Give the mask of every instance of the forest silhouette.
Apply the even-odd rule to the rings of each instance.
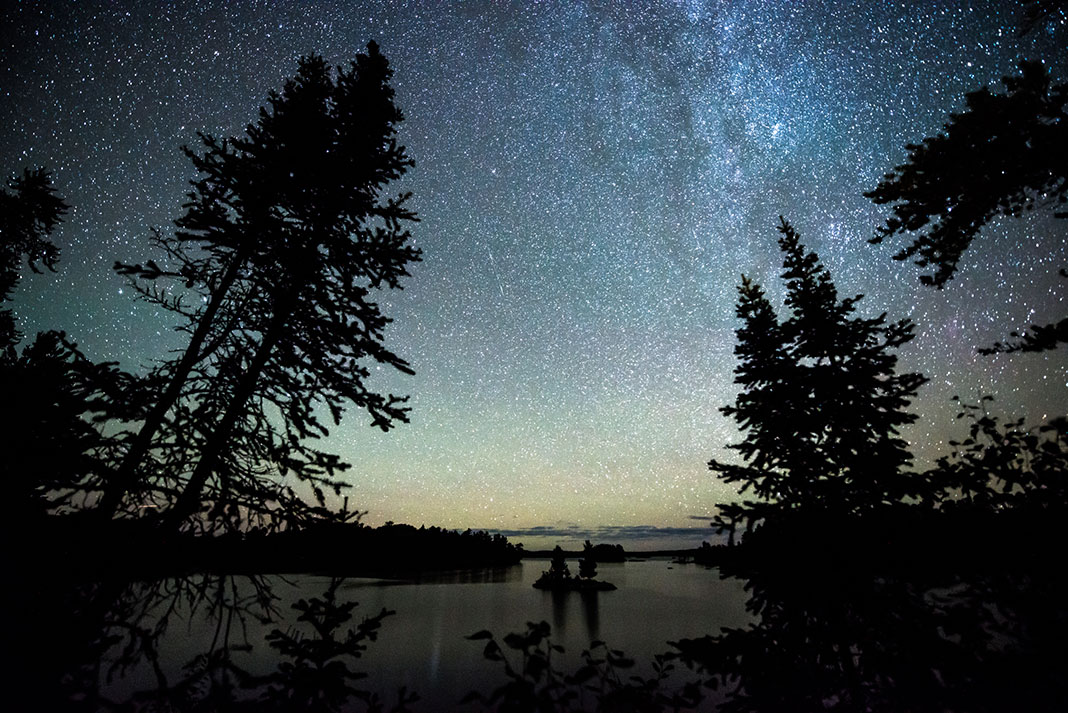
[[[368,654],[388,610],[351,625],[355,603],[339,599],[339,581],[293,606],[307,635],[275,628],[265,642],[280,662],[270,675],[250,674],[236,662],[229,628],[244,617],[279,617],[262,574],[291,561],[322,572],[338,544],[366,553],[365,572],[410,558],[414,568],[507,565],[523,554],[499,535],[361,526],[359,511],[328,506],[327,493],[343,494],[345,462],[315,445],[351,408],[385,431],[408,419],[407,398],[371,389],[368,363],[411,374],[409,363],[386,347],[377,290],[399,289],[420,252],[411,245],[409,195],[389,188],[414,165],[399,141],[390,66],[372,42],[346,69],[309,55],[241,137],[201,136],[201,147],[183,149],[198,173],[173,232],[154,231],[152,259],[114,266],[143,299],[174,315],[187,343],[146,373],[127,373],[113,363],[94,363],[61,331],[43,332],[25,346],[10,309],[0,310],[0,383],[4,385],[11,571],[26,585],[8,592],[19,690],[13,701],[39,709],[104,710],[120,707],[100,690],[102,667],[109,677],[146,661],[157,675],[154,689],[135,693],[136,705],[208,710],[419,710],[418,696],[403,690],[389,703],[365,689],[354,665]],[[913,338],[913,323],[860,315],[861,296],[841,298],[829,272],[786,219],[778,225],[785,303],[778,311],[761,286],[744,276],[737,292],[736,401],[720,409],[740,429],[733,462],[710,460],[708,468],[747,497],[720,506],[713,524],[730,544],[703,549],[698,560],[747,583],[754,625],[675,643],[652,661],[653,678],[629,675],[634,659],[594,640],[574,672],[555,668],[551,626],[542,621],[500,639],[485,629],[470,636],[502,671],[501,686],[466,697],[467,710],[673,710],[696,707],[715,690],[725,711],[872,710],[1062,710],[1068,708],[1066,578],[1052,558],[1068,539],[1068,421],[1063,414],[1035,426],[990,413],[990,397],[959,405],[970,432],[928,470],[916,470],[900,430],[918,417],[907,410],[926,378],[897,371],[897,350]],[[1068,218],[1068,85],[1054,83],[1043,64],[1025,61],[1000,93],[978,90],[938,135],[906,147],[909,157],[866,196],[893,211],[871,242],[912,239],[894,258],[932,270],[921,282],[942,289],[991,219],[1044,208]],[[17,287],[20,263],[56,270],[60,251],[50,239],[68,209],[44,170],[27,170],[0,193],[0,291],[6,304]],[[177,601],[208,608],[227,635],[189,662],[177,682],[162,674],[157,647]],[[1063,349],[1066,319],[978,348],[985,353]],[[559,552],[544,575],[551,589],[595,589],[596,549],[590,543],[575,578]],[[239,597],[232,585],[235,571],[251,572],[252,596]],[[595,592],[583,603],[596,614]]]

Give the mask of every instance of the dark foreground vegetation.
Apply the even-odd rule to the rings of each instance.
[[[7,631],[15,683],[8,693],[13,710],[132,710],[417,711],[669,711],[673,710],[766,711],[1060,711],[1068,701],[1066,638],[1068,581],[1054,552],[1030,538],[1041,532],[1048,544],[1065,542],[1064,518],[1037,528],[1013,517],[1000,523],[1018,529],[998,538],[953,517],[941,525],[965,528],[955,534],[922,523],[911,538],[888,540],[886,530],[871,523],[784,521],[759,528],[738,545],[720,548],[720,575],[743,580],[755,623],[693,639],[668,642],[656,653],[619,651],[608,642],[594,641],[566,665],[549,623],[533,621],[522,632],[471,632],[471,657],[480,655],[499,668],[499,681],[473,689],[464,701],[419,699],[419,691],[385,691],[359,673],[379,649],[407,645],[390,637],[392,612],[363,610],[343,594],[341,578],[283,609],[267,578],[198,573],[137,582],[124,578],[79,578],[51,567],[21,569],[28,577],[17,592],[6,590],[10,610],[17,613]],[[164,651],[165,638],[181,637],[194,611],[218,630],[198,651],[183,650],[180,662]],[[148,667],[157,674],[117,688],[107,683]],[[266,638],[248,640],[243,627],[255,621],[270,622]],[[569,592],[568,597],[610,596],[614,593]],[[979,553],[973,546],[972,534],[992,548]],[[934,548],[923,543],[926,536],[947,538]]]

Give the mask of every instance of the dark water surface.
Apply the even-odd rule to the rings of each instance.
[[[508,632],[523,631],[527,621],[546,621],[552,626],[553,641],[565,647],[560,668],[573,671],[582,650],[593,640],[601,640],[635,658],[644,670],[655,654],[670,650],[667,641],[719,632],[722,626],[742,626],[750,620],[744,609],[746,597],[739,580],[721,580],[717,570],[691,565],[673,565],[665,560],[599,565],[598,578],[617,584],[617,591],[584,593],[539,591],[530,586],[549,562],[526,560],[522,565],[503,572],[502,581],[489,584],[461,584],[463,577],[417,584],[387,584],[356,580],[348,583],[344,591],[372,611],[385,606],[398,612],[384,625],[380,644],[368,656],[366,670],[380,681],[396,681],[437,700],[450,700],[474,688],[486,691],[503,682],[499,665],[482,660],[480,643],[462,638],[484,628],[501,638]]]
[[[598,565],[598,578],[617,584],[617,591],[590,593],[541,591],[530,586],[549,562],[531,559],[507,569],[462,571],[413,580],[348,578],[338,588],[338,600],[360,603],[346,629],[385,608],[397,612],[384,620],[377,639],[351,668],[369,675],[357,687],[378,693],[388,705],[401,685],[420,696],[416,711],[452,710],[463,695],[474,689],[487,694],[505,681],[500,663],[487,662],[481,654],[485,642],[465,640],[466,636],[487,628],[501,641],[508,632],[523,632],[527,622],[547,621],[552,627],[552,641],[566,648],[553,665],[566,673],[574,671],[591,640],[602,640],[637,660],[636,672],[648,676],[653,655],[671,650],[668,641],[718,633],[721,627],[740,627],[752,620],[745,610],[746,595],[738,579],[721,580],[717,570],[693,565],[683,565],[657,560]],[[234,650],[232,659],[251,673],[267,673],[279,663],[263,639],[273,629],[309,631],[290,606],[299,599],[321,596],[331,582],[329,577],[309,575],[267,576],[277,614],[270,623],[257,619],[255,606],[247,606],[236,615],[204,606],[191,613],[181,605],[170,613],[171,620],[158,646],[160,669],[178,679],[183,665],[223,645],[236,649],[247,642],[252,650]],[[158,674],[145,662],[104,688],[120,701],[138,690],[151,689]],[[226,585],[228,601],[251,598],[254,589],[247,578],[235,577]],[[687,673],[678,674],[680,686]]]

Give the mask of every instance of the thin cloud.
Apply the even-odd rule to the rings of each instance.
[[[700,527],[666,527],[647,525],[635,526],[604,526],[589,528],[574,526],[563,527],[555,526],[539,526],[517,529],[495,530],[506,537],[552,537],[572,539],[587,539],[600,541],[619,542],[669,538],[675,538],[698,541],[711,538],[716,534],[710,526]],[[694,517],[690,519],[703,520],[704,518]]]

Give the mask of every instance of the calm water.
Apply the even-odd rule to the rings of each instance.
[[[721,627],[742,627],[751,620],[744,608],[746,596],[738,580],[721,580],[717,570],[659,560],[598,565],[598,578],[618,585],[617,591],[584,594],[543,592],[530,586],[549,561],[526,560],[523,564],[502,570],[464,572],[418,581],[348,578],[339,591],[339,599],[359,602],[350,626],[385,607],[397,613],[385,620],[378,637],[353,667],[369,676],[360,686],[377,692],[390,703],[400,685],[420,695],[417,711],[451,710],[463,695],[475,688],[486,694],[505,681],[500,665],[482,659],[483,641],[468,641],[463,637],[487,628],[500,640],[509,632],[524,632],[527,621],[551,623],[554,641],[567,649],[558,662],[563,672],[573,671],[591,640],[598,639],[638,660],[639,672],[648,675],[653,654],[669,651],[668,641],[718,632]],[[250,616],[221,622],[203,606],[193,615],[179,611],[159,646],[164,669],[176,672],[187,662],[228,635],[231,645],[247,640],[253,651],[235,654],[235,660],[252,672],[267,672],[277,664],[263,644],[264,635],[273,628],[287,629],[298,625],[294,619],[265,624]],[[296,618],[290,604],[300,598],[322,596],[330,581],[326,576],[269,577],[280,614]],[[115,694],[152,685],[150,672],[143,666],[115,685]],[[236,579],[237,590],[248,586],[247,580]]]
[[[386,607],[398,612],[384,625],[381,640],[368,655],[366,670],[381,682],[394,681],[435,700],[456,700],[474,687],[487,692],[504,681],[498,665],[481,659],[482,643],[463,639],[481,629],[490,629],[500,640],[506,633],[524,631],[527,621],[548,621],[552,626],[554,642],[566,647],[562,669],[571,670],[591,640],[601,640],[637,659],[646,669],[654,654],[670,650],[667,641],[717,633],[722,626],[742,626],[750,620],[744,609],[746,597],[738,580],[720,580],[717,570],[658,561],[598,565],[598,578],[617,584],[618,591],[583,594],[539,591],[530,586],[549,562],[528,560],[506,572],[505,581],[488,584],[432,583],[384,585],[363,581],[350,582],[344,590],[370,612]]]

